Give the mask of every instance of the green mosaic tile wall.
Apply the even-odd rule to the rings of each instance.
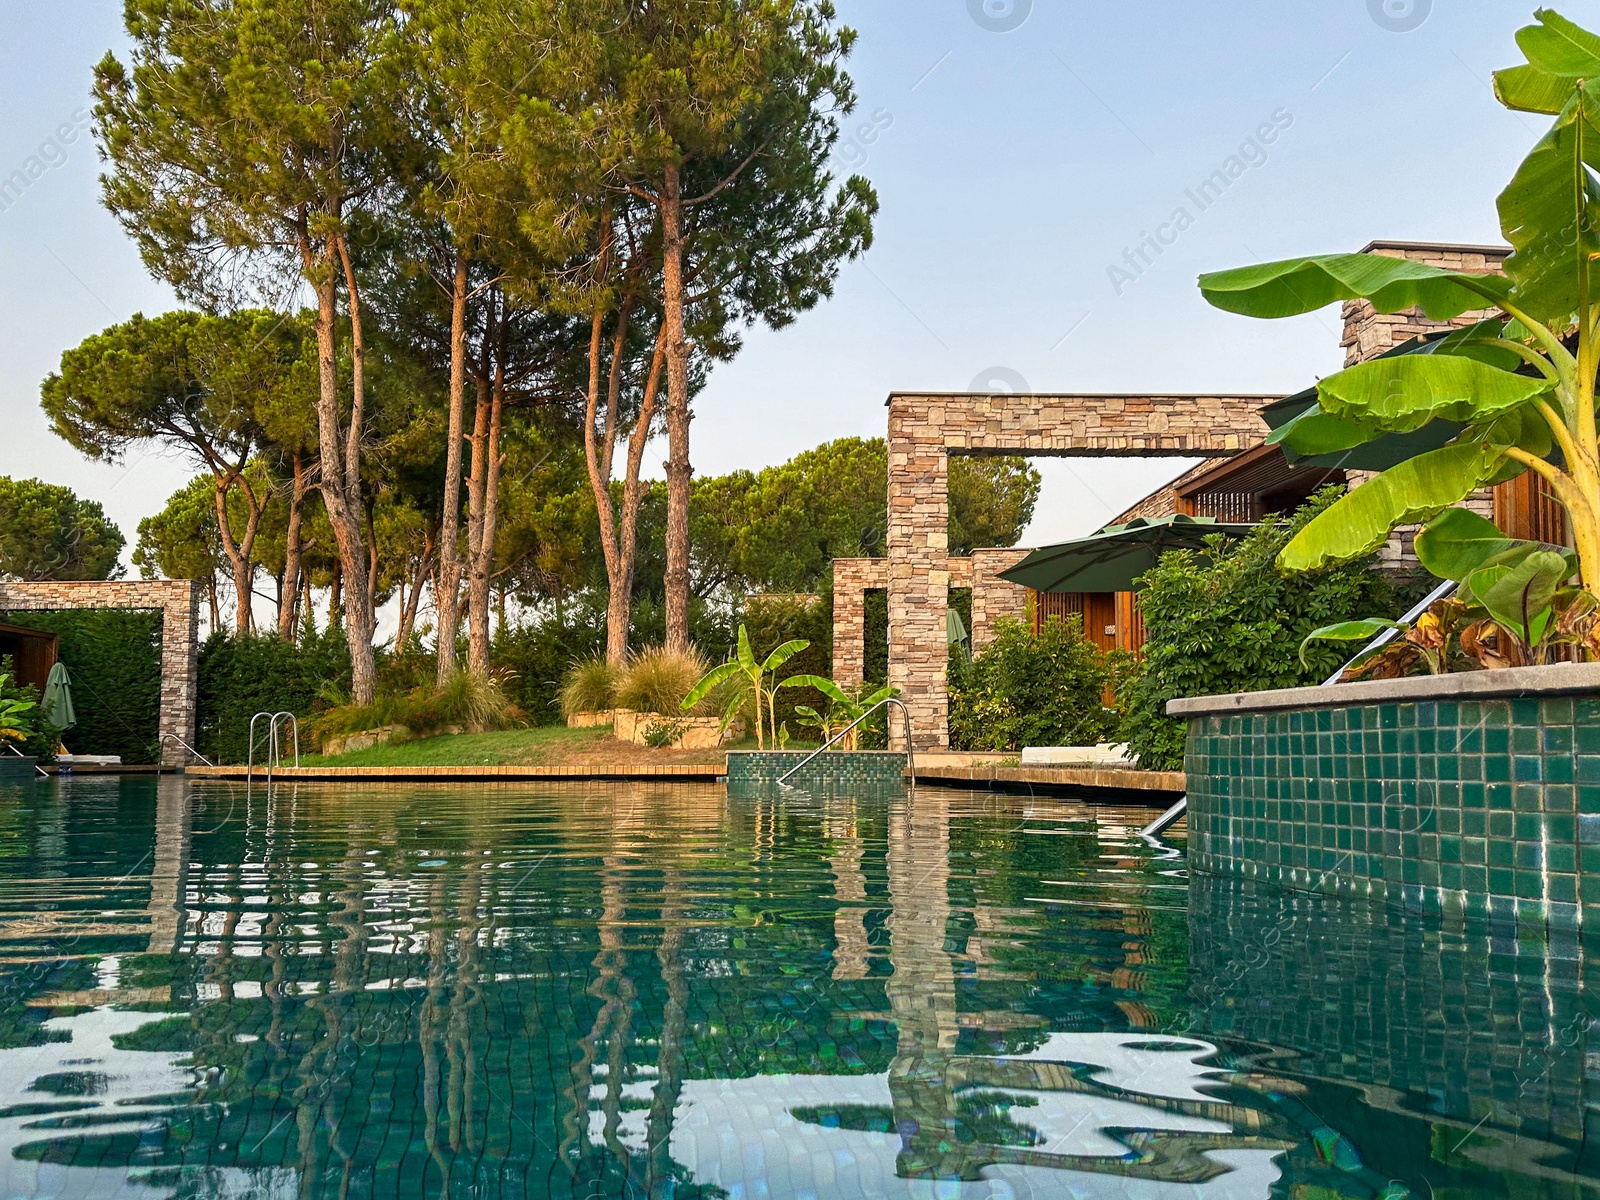
[[[858,794],[878,795],[896,793],[904,788],[906,757],[903,753],[878,751],[831,751],[819,756],[790,781],[790,785],[811,790],[853,790]],[[727,755],[727,780],[730,793],[735,794],[771,789],[783,775],[806,760],[811,751],[775,751],[771,752],[732,752]]]
[[[1187,756],[1191,864],[1198,870],[1305,890],[1368,897],[1422,911],[1492,916],[1568,928],[1600,929],[1600,698],[1569,697],[1399,702],[1344,708],[1274,711],[1195,717],[1190,722]]]

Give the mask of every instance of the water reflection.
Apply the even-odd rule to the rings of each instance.
[[[1317,901],[1280,902],[1206,882],[1188,899],[1182,861],[1159,859],[1133,835],[1146,813],[924,789],[913,802],[839,797],[731,800],[712,788],[274,789],[85,780],[0,794],[0,1181],[9,1195],[740,1197],[1398,1197],[1406,1194],[1571,1195],[1587,1187],[1584,1072],[1588,1035],[1576,948],[1473,941]]]

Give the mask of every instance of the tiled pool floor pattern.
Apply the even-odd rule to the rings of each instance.
[[[0,791],[0,1196],[307,1196],[796,1197],[1230,1197],[1569,1196],[1596,1191],[1587,1149],[1589,1035],[1579,951],[1207,879],[1190,899],[1182,855],[1161,856],[1133,834],[1148,812],[936,789],[886,798],[733,796],[706,786],[300,787],[91,780]]]

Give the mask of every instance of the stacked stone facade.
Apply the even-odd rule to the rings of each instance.
[[[865,661],[864,599],[866,592],[887,589],[890,573],[888,559],[857,558],[833,560],[833,680],[842,687],[853,688],[864,682]],[[1006,616],[1023,617],[1027,610],[1027,589],[999,578],[1000,573],[1019,563],[1030,551],[1026,549],[977,549],[971,558],[948,559],[949,589],[972,589],[972,627],[969,632],[973,653],[979,652],[993,640],[995,623]]]
[[[948,745],[947,612],[952,566],[948,551],[948,461],[950,454],[1017,454],[1094,457],[1137,456],[1215,457],[1231,455],[1258,444],[1266,432],[1257,410],[1275,397],[1258,395],[916,394],[893,394],[889,401],[889,562],[890,683],[899,689],[910,710],[918,748],[936,749]]]
[[[0,582],[0,611],[12,612],[102,609],[159,610],[162,614],[162,671],[158,733],[162,740],[161,760],[164,765],[181,766],[190,761],[189,753],[175,742],[165,740],[170,734],[192,745],[196,736],[197,663],[199,602],[199,587],[194,581],[44,582]]]
[[[1447,322],[1430,320],[1415,309],[1393,314],[1378,314],[1368,300],[1346,301],[1343,306],[1344,331],[1341,340],[1346,367],[1374,358],[1415,337],[1437,332],[1442,329],[1468,326],[1491,315],[1489,311],[1470,312]],[[1361,252],[1405,259],[1453,271],[1488,274],[1499,274],[1510,251],[1508,247],[1483,247],[1401,242],[1372,242]]]

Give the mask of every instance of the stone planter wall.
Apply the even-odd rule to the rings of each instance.
[[[1189,721],[1187,761],[1190,866],[1200,872],[1263,881],[1294,889],[1369,897],[1423,911],[1514,918],[1520,922],[1600,931],[1600,664],[1564,665],[1174,701],[1168,711]]]

